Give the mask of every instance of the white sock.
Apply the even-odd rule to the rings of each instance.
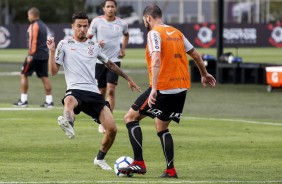
[[[46,95],[46,101],[48,104],[52,102],[53,102],[53,100],[52,95]]]
[[[24,102],[28,100],[28,94],[23,94],[22,92],[21,97],[21,102]]]

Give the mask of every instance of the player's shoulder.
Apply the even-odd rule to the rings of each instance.
[[[166,24],[161,24],[161,25],[154,27],[153,31],[154,30],[159,31],[164,31],[168,29],[176,29],[174,27]]]
[[[119,17],[116,16],[115,18],[117,23],[121,25],[127,25],[127,22],[123,19]]]
[[[73,44],[76,42],[71,38],[66,38],[68,39],[63,39],[57,44],[62,47],[64,45],[68,45]]]
[[[104,21],[104,18],[101,14],[100,16],[94,17],[92,20],[92,22],[97,22]]]

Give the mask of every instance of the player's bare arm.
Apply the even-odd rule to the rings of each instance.
[[[123,35],[123,39],[122,46],[119,56],[119,58],[124,58],[125,54],[125,50],[129,40],[129,33],[127,33]]]
[[[55,42],[53,36],[51,39],[50,37],[47,41],[47,43],[46,43],[49,50],[49,54],[48,65],[49,71],[52,75],[56,75],[59,70],[60,66],[59,65],[55,63]]]
[[[132,92],[134,87],[137,91],[141,92],[141,88],[136,84],[135,83],[132,79],[119,68],[116,64],[109,60],[106,64],[105,62],[105,66],[110,70],[114,72],[128,81],[128,84],[131,90],[132,90]]]
[[[149,96],[148,103],[149,107],[151,107],[156,103],[157,93],[157,85],[160,68],[161,62],[160,52],[153,52],[151,56],[152,66],[152,88],[151,92]]]
[[[202,77],[202,79],[201,81],[203,86],[206,87],[207,82],[210,86],[215,87],[216,83],[216,81],[214,77],[210,74],[207,71],[201,56],[200,55],[195,48],[194,48],[187,52],[187,54],[188,54],[193,58],[199,70]]]

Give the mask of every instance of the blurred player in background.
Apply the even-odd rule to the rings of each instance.
[[[51,84],[48,77],[48,49],[46,45],[47,37],[47,27],[40,18],[40,12],[38,8],[33,7],[28,10],[28,18],[30,25],[27,31],[28,35],[28,42],[29,50],[28,55],[25,60],[21,70],[21,96],[17,103],[16,101],[13,105],[20,107],[28,107],[28,77],[32,75],[35,70],[37,77],[41,79],[45,90],[46,97],[45,102],[40,106],[43,107],[49,108],[53,107],[53,98],[51,94]]]
[[[81,111],[95,119],[105,127],[105,133],[102,139],[100,150],[94,160],[94,164],[105,170],[112,170],[112,168],[108,165],[104,159],[106,154],[112,145],[115,139],[117,128],[108,104],[100,93],[98,87],[95,77],[97,58],[112,71],[121,76],[128,81],[128,84],[131,89],[136,88],[140,93],[140,88],[115,64],[103,53],[99,44],[87,38],[86,35],[89,25],[88,18],[86,14],[82,12],[73,13],[72,20],[72,29],[74,33],[73,38],[69,39],[61,40],[58,45],[55,51],[55,43],[53,39],[54,38],[48,39],[47,43],[49,50],[50,57],[49,58],[49,69],[53,76],[59,71],[60,66],[63,66],[67,85],[67,90],[62,101],[64,108],[63,116],[58,116],[58,123],[61,128],[69,138],[74,138],[75,134],[73,128],[75,119],[75,115],[79,114]]]
[[[103,53],[108,56],[110,60],[114,62],[117,66],[121,67],[121,61],[125,54],[125,50],[129,40],[128,27],[127,23],[121,19],[115,16],[117,11],[117,4],[115,0],[104,0],[103,7],[104,15],[94,18],[91,23],[87,35],[87,37],[91,39],[93,38],[101,44],[103,48]],[[115,105],[115,93],[116,87],[118,83],[118,75],[111,71],[100,61],[96,64],[96,78],[98,81],[98,85],[100,92],[109,103],[112,111],[113,112]],[[100,123],[98,130],[100,133],[104,133],[104,129]],[[121,38],[123,43],[120,45]]]
[[[154,118],[157,135],[159,136],[166,162],[166,168],[160,177],[165,178],[178,178],[174,165],[174,145],[173,140],[168,128],[171,121],[179,122],[184,105],[187,91],[190,87],[190,78],[187,58],[186,53],[190,55],[195,60],[201,75],[201,81],[204,87],[208,84],[214,87],[216,82],[213,76],[208,73],[200,55],[183,34],[178,30],[172,26],[166,25],[162,22],[162,11],[157,5],[153,4],[145,7],[143,14],[143,19],[145,26],[149,31],[147,37],[146,57],[150,82],[150,87],[144,93],[139,96],[125,116],[124,118],[133,150],[134,156],[134,161],[127,167],[118,169],[122,173],[132,173],[145,174],[147,171],[143,157],[142,144],[142,132],[139,124],[140,120],[147,116]]]

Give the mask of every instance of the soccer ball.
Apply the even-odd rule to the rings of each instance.
[[[119,158],[115,161],[114,166],[114,171],[116,174],[116,175],[120,177],[125,176],[131,177],[133,176],[132,172],[131,174],[123,174],[118,171],[119,168],[121,168],[129,166],[133,161],[134,160],[130,157],[126,156],[123,156]]]

